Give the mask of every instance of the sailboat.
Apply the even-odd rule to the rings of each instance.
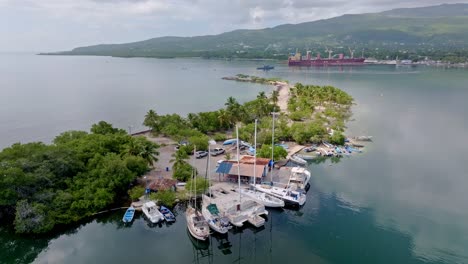
[[[284,201],[278,198],[271,195],[265,194],[267,193],[257,192],[254,188],[253,190],[247,189],[239,189],[240,194],[245,196],[259,203],[264,205],[266,207],[284,207]],[[256,181],[256,152],[255,150],[254,152],[254,167],[253,186],[255,185]],[[255,148],[256,151],[257,145],[257,118],[255,121],[254,149]]]
[[[238,215],[243,215],[247,217],[247,221],[256,227],[260,227],[264,225],[265,219],[259,216],[262,214],[268,214],[263,204],[259,203],[254,200],[246,198],[244,202],[242,202],[242,192],[239,192],[239,203],[237,207],[236,207]],[[239,144],[237,147],[237,161],[238,183],[238,190],[241,190],[240,183],[241,182],[240,175],[240,163]],[[236,136],[238,140],[238,128],[236,124]]]
[[[201,209],[202,214],[207,221],[210,228],[216,232],[222,234],[226,234],[230,228],[232,228],[227,217],[221,215],[217,206],[215,203],[212,203],[211,198],[212,197],[211,188],[209,187],[209,196],[203,195],[202,198],[202,211]],[[210,187],[211,176],[210,172],[207,172],[208,176],[208,185]],[[208,155],[208,167],[210,170],[210,159],[211,155]],[[210,147],[209,150],[210,152]]]
[[[273,186],[273,168],[271,171],[271,184],[253,184],[253,186],[256,190],[283,200],[285,204],[287,203],[289,204],[301,206],[305,204],[306,200],[306,196],[303,192],[298,190],[294,190],[290,185],[291,181],[291,174],[288,183],[286,186],[282,187]],[[273,113],[272,136],[272,146],[274,146],[274,129],[275,113]],[[274,160],[274,156],[273,147],[272,148],[272,164]]]
[[[204,241],[209,237],[210,232],[209,227],[207,222],[203,216],[196,208],[196,177],[192,171],[192,179],[194,183],[192,184],[194,188],[194,196],[193,207],[191,203],[192,199],[190,201],[186,210],[185,214],[187,222],[187,226],[190,233],[196,239]],[[196,150],[195,148],[194,152],[195,154]]]

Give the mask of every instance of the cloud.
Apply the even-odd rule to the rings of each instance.
[[[431,5],[442,3],[436,0],[409,1],[397,0],[357,0],[353,1],[335,0],[328,1],[306,0],[232,0],[228,1],[208,0],[63,0],[0,0],[0,34],[8,36],[10,43],[0,43],[0,50],[16,49],[63,50],[84,45],[133,41],[168,35],[189,36],[212,34],[243,28],[257,28],[270,27],[286,23],[297,23],[327,18],[344,14],[383,11],[393,8]],[[449,3],[461,2],[459,0],[445,0]],[[71,38],[66,40],[62,39],[64,35]],[[30,22],[27,26],[24,21]],[[38,35],[42,36],[39,41]]]

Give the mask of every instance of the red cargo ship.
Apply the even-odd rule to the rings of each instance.
[[[321,58],[320,53],[317,53],[317,58],[311,58],[310,51],[307,51],[307,55],[303,57],[300,53],[296,51],[296,53],[288,58],[288,65],[291,66],[333,66],[354,65],[363,65],[365,60],[363,57],[359,58],[353,58],[353,51],[351,51],[351,58],[345,58],[343,54],[337,54],[338,56],[336,59],[335,56],[331,56],[332,51],[326,50],[330,53],[328,59]]]

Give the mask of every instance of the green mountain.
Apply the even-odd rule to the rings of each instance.
[[[76,48],[70,51],[53,54],[78,55],[98,55],[128,57],[176,57],[191,56],[214,57],[235,57],[260,58],[271,57],[284,58],[291,52],[297,49],[302,50],[310,49],[314,52],[323,52],[328,46],[336,52],[347,52],[349,48],[366,51],[366,55],[379,57],[398,54],[404,57],[413,54],[432,55],[443,52],[452,56],[463,56],[467,53],[468,33],[468,4],[442,4],[444,5],[416,8],[396,9],[379,13],[348,15],[327,19],[297,24],[285,24],[270,28],[255,30],[237,30],[217,35],[212,35],[192,37],[161,37],[137,42],[122,44],[106,44]]]

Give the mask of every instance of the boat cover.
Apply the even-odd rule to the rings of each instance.
[[[217,204],[211,204],[207,206],[208,211],[213,215],[218,215],[219,213],[219,211],[216,205]]]

